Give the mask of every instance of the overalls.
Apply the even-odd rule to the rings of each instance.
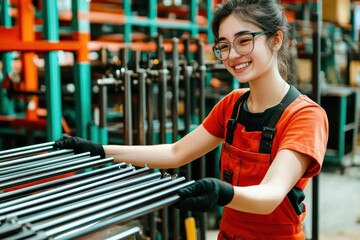
[[[249,95],[249,91],[243,94],[237,101],[233,109],[232,116],[227,125],[226,139],[222,146],[221,159],[221,178],[235,186],[247,186],[260,184],[270,166],[272,160],[271,155],[271,150],[275,132],[275,126],[287,106],[297,98],[300,93],[292,86],[274,113],[267,127],[263,127],[263,131],[246,132],[244,126],[238,122],[239,108],[244,100]],[[301,187],[295,187],[276,209],[269,215],[252,214],[239,211],[226,207],[224,209],[219,231],[218,240],[248,240],[252,239],[281,240],[301,240],[305,239],[302,229],[302,221],[305,216],[305,206],[302,202],[304,196]],[[243,147],[241,150],[232,145],[235,128],[242,133],[237,136]]]

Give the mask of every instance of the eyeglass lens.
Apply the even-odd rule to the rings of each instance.
[[[232,43],[226,42],[220,42],[215,45],[213,49],[216,56],[219,60],[226,60],[229,56],[231,48],[231,46],[234,48],[237,53],[242,55],[246,55],[251,53],[254,47],[254,39],[253,35],[250,33],[248,34],[241,35],[237,37],[236,37]]]

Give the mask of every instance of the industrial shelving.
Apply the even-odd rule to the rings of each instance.
[[[117,50],[125,48],[152,51],[156,51],[156,45],[151,43],[133,42],[132,36],[135,32],[135,27],[142,27],[147,29],[147,35],[154,38],[160,30],[170,29],[189,33],[191,38],[199,38],[200,34],[204,35],[208,44],[212,44],[213,38],[208,24],[211,20],[211,12],[213,8],[213,0],[204,1],[207,7],[205,17],[198,17],[199,8],[198,1],[193,0],[189,1],[188,12],[188,19],[171,19],[158,17],[158,5],[156,0],[149,0],[147,16],[135,16],[129,0],[123,0],[118,11],[105,12],[92,9],[90,1],[83,0],[71,1],[71,7],[69,11],[59,11],[56,5],[56,1],[35,1],[28,0],[20,1],[2,0],[1,5],[1,19],[0,34],[4,37],[0,38],[0,52],[2,56],[2,73],[3,77],[0,81],[4,84],[6,76],[10,76],[14,71],[14,52],[19,53],[21,57],[21,78],[23,82],[21,89],[28,98],[32,100],[32,112],[25,105],[26,113],[17,114],[15,110],[16,101],[8,96],[5,88],[0,92],[1,104],[1,120],[11,124],[14,118],[21,121],[21,126],[30,131],[39,124],[46,128],[46,140],[53,140],[59,138],[64,131],[61,125],[62,120],[62,100],[60,63],[58,57],[60,51],[72,53],[74,57],[72,78],[75,86],[75,96],[76,135],[86,138],[92,138],[89,127],[92,122],[91,105],[91,64],[88,57],[89,52],[105,48]],[[122,41],[102,41],[95,39],[91,39],[91,28],[97,24],[110,24],[121,27]],[[45,119],[38,116],[39,104],[39,96],[33,92],[39,92],[38,72],[40,67],[33,61],[39,56],[44,58],[44,86],[46,90],[41,93],[45,98]],[[171,50],[171,45],[166,45],[167,52]],[[35,8],[34,2],[39,3]]]

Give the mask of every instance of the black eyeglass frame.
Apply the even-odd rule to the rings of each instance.
[[[219,51],[215,49],[216,47],[221,41],[216,43],[212,48],[214,54],[218,60],[223,61],[228,59],[230,55],[231,48],[232,46],[237,53],[242,55],[245,56],[249,54],[254,50],[255,44],[254,40],[256,36],[264,35],[265,34],[270,33],[267,31],[259,31],[257,32],[246,32],[239,35],[235,37],[234,41],[232,42],[227,43],[228,48],[229,48],[227,57],[223,59],[219,58],[215,52],[215,51]],[[249,33],[252,37],[252,48],[250,52],[246,54],[240,54],[235,45],[233,45],[233,44],[237,38],[245,35],[249,35]]]

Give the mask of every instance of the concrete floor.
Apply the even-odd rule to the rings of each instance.
[[[343,173],[336,167],[325,166],[319,176],[319,240],[360,240],[360,152],[355,155],[355,158],[342,160],[347,163],[350,161],[357,163],[355,167],[347,167]],[[304,223],[304,226],[307,239],[312,239],[311,232],[312,225],[311,221],[312,217],[312,184],[310,183],[306,191],[307,216]],[[217,235],[217,230],[207,231],[207,240],[215,240]]]

